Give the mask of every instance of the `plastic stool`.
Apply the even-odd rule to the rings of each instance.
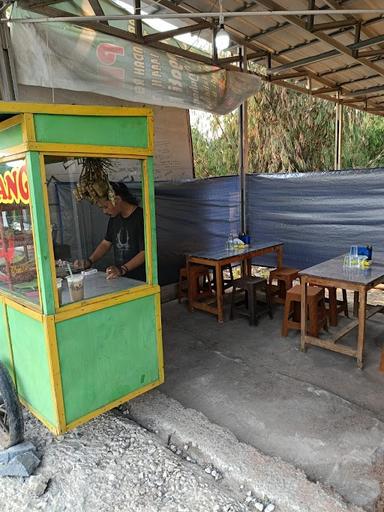
[[[249,276],[233,280],[232,285],[233,286],[231,304],[230,317],[231,321],[234,317],[234,312],[236,305],[236,295],[238,291],[245,291],[247,300],[249,314],[243,314],[249,318],[249,325],[257,325],[258,319],[262,314],[267,313],[272,320],[273,316],[272,309],[267,280],[263,278]],[[266,301],[266,305],[257,309],[256,290],[261,288],[265,293]]]

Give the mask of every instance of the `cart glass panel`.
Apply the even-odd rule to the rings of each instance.
[[[141,160],[124,158],[105,159],[95,158],[90,159],[45,155],[45,164],[53,245],[59,301],[61,306],[99,296],[123,291],[146,283],[145,256],[145,239],[144,216],[142,205],[142,173],[143,165]],[[108,192],[103,181],[98,178],[105,170],[117,196],[114,205],[113,200],[104,198]],[[91,186],[90,175],[97,177]]]
[[[31,217],[29,193],[25,160],[21,159],[0,164],[0,285],[0,289],[27,300],[35,304],[39,304],[39,295]]]

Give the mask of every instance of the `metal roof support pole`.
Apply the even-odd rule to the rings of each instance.
[[[17,89],[16,73],[15,71],[9,28],[5,23],[1,23],[0,26],[0,89],[1,99],[4,101],[16,101],[18,96]]]
[[[136,19],[135,22],[135,30],[136,36],[140,39],[144,38],[143,37],[142,23],[141,19]],[[136,15],[140,15],[141,13],[141,0],[135,0],[135,13]]]
[[[244,101],[239,108],[239,145],[240,149],[239,162],[240,186],[241,210],[241,232],[247,232],[246,204],[246,175],[249,165],[249,158],[248,151],[249,147],[248,138],[248,118],[247,101]],[[246,47],[239,48],[240,65],[243,72],[247,72],[247,60]]]
[[[343,122],[343,105],[340,101],[340,93],[338,90],[337,95],[337,101],[335,109],[336,113],[335,118],[335,153],[334,166],[335,170],[340,170],[342,165],[342,156]]]

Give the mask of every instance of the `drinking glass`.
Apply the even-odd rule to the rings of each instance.
[[[357,259],[358,255],[358,246],[356,245],[352,245],[350,248],[350,255],[353,259]]]

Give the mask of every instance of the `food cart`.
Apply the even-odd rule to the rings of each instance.
[[[37,104],[0,102],[0,360],[11,376],[21,403],[55,434],[63,433],[122,403],[159,385],[164,380],[160,307],[160,291],[157,281],[157,267],[153,168],[153,117],[150,109]],[[83,278],[83,294],[77,296],[68,289],[67,280],[58,279],[58,254],[65,247],[69,263],[88,254],[81,254],[82,232],[75,198],[73,208],[64,213],[71,216],[78,244],[72,244],[71,233],[67,234],[70,243],[55,244],[53,229],[57,206],[48,189],[52,173],[77,168],[81,159],[90,157],[119,162],[120,167],[134,163],[141,173],[141,204],[144,214],[145,265],[146,282],[123,278],[107,280],[102,268]],[[4,393],[0,405],[0,421],[9,422],[12,411],[4,406]]]

